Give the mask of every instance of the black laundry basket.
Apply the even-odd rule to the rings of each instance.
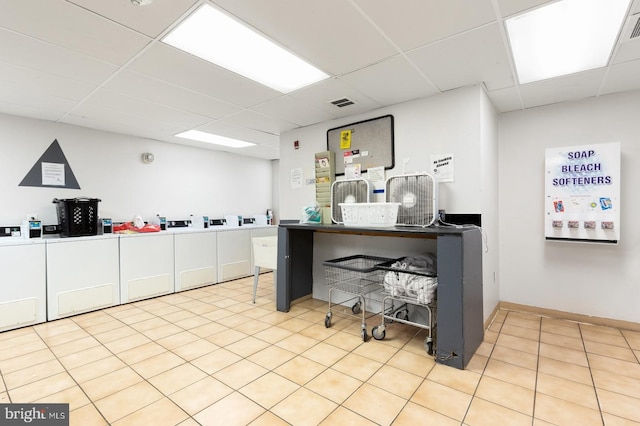
[[[102,200],[94,198],[85,198],[59,199],[55,198],[52,202],[56,204],[57,210],[57,214],[61,237],[66,237],[89,236],[98,234],[98,203]]]

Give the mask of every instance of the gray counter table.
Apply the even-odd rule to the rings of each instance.
[[[314,233],[319,232],[372,236],[381,238],[390,237],[436,239],[438,263],[437,326],[436,361],[463,370],[483,340],[482,249],[482,238],[480,229],[472,226],[458,227],[440,227],[434,226],[426,228],[399,227],[387,228],[361,228],[338,225],[280,224],[278,231],[277,311],[288,312],[291,301],[312,294],[313,284],[313,265]]]

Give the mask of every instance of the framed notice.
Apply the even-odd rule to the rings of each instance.
[[[545,155],[545,236],[547,240],[584,242],[618,243],[620,234],[620,142],[601,144],[585,145],[547,149]]]

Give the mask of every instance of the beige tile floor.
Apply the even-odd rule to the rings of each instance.
[[[332,328],[323,327],[327,303],[311,299],[295,305],[288,314],[275,311],[272,275],[261,274],[258,302],[251,304],[252,279],[248,278],[152,299],[7,332],[0,333],[0,402],[69,402],[72,425],[382,425],[640,425],[640,332],[589,325],[510,311],[499,311],[466,371],[436,364],[423,350],[424,330],[395,323],[388,326],[386,340],[361,342],[359,320],[334,313]],[[368,320],[370,327],[378,318]]]

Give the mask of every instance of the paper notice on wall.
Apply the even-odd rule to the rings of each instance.
[[[454,154],[451,153],[447,154],[443,154],[431,155],[431,172],[434,176],[438,182],[454,182]]]
[[[349,149],[351,146],[351,141],[352,131],[350,130],[343,130],[342,132],[341,130],[340,143],[340,149]]]
[[[348,151],[343,153],[344,163],[345,165],[352,164],[353,162],[353,155],[351,151]]]
[[[42,172],[42,185],[53,186],[65,186],[65,164],[55,163],[41,162]]]
[[[290,181],[291,189],[301,188],[303,185],[303,169],[301,168],[293,168],[290,172]]]
[[[357,179],[361,178],[361,164],[356,163],[352,163],[345,166],[345,178],[349,180],[350,179]]]
[[[367,170],[367,174],[368,180],[373,187],[374,193],[383,193],[385,186],[385,176],[384,165],[379,167],[369,167]]]

